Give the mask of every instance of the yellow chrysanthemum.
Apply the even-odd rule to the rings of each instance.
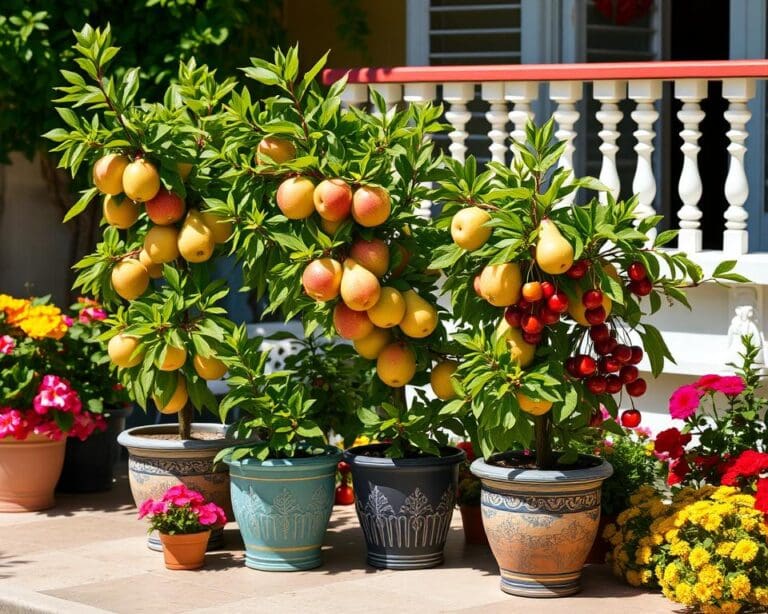
[[[645,569],[640,572],[640,580],[642,585],[649,585],[653,577],[652,573],[649,569]]]
[[[680,540],[679,535],[679,529],[671,529],[665,533],[664,538],[668,543],[673,544],[677,543]]]
[[[729,583],[731,596],[735,599],[740,600],[745,600],[749,595],[752,587],[749,579],[745,574],[741,573],[731,578]]]
[[[635,570],[628,570],[625,575],[627,582],[631,585],[636,587],[640,586],[642,581],[639,573]]]
[[[696,600],[694,594],[693,587],[689,584],[682,582],[675,587],[675,600],[684,605],[694,605]]]
[[[751,516],[745,515],[741,515],[739,520],[742,528],[746,531],[750,532],[754,530],[757,526],[759,521],[755,518]]]
[[[689,563],[693,569],[699,569],[709,562],[710,558],[709,552],[704,548],[700,546],[696,546],[691,550],[689,558]]]
[[[711,599],[712,595],[711,591],[709,587],[703,583],[697,582],[693,587],[693,592],[695,596],[697,601],[701,603],[705,603]]]
[[[670,546],[670,552],[673,556],[677,556],[686,560],[690,552],[690,547],[686,542],[682,541],[678,541]]]
[[[664,571],[664,567],[660,564],[656,564],[654,568],[654,575],[659,582],[663,582]]]
[[[733,549],[735,545],[735,543],[731,541],[725,541],[718,544],[715,551],[717,555],[725,557],[729,556]]]
[[[724,602],[720,604],[720,609],[723,614],[737,614],[741,609],[741,604],[731,601],[727,601],[729,602]]]
[[[736,560],[746,563],[752,562],[754,559],[758,551],[758,545],[750,539],[740,539],[735,545],[730,555],[730,558]]]
[[[714,594],[718,594],[722,591],[723,583],[723,576],[720,570],[713,565],[707,563],[699,572],[698,577],[698,581],[708,586]]]
[[[617,559],[621,564],[625,564],[629,562],[629,556],[626,551],[622,550],[619,554],[617,558]]]
[[[754,596],[756,601],[761,605],[768,606],[768,588],[758,587],[754,589]]]
[[[650,563],[652,554],[652,549],[648,546],[641,546],[636,552],[635,558],[635,562],[639,565],[646,565]]]
[[[638,516],[642,512],[636,507],[630,507],[620,513],[617,517],[616,524],[620,526],[624,526],[628,521]]]
[[[671,563],[666,566],[663,575],[663,581],[667,584],[672,585],[676,585],[680,581],[680,577],[679,568],[675,563]]]

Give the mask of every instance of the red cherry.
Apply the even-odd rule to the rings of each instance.
[[[594,308],[590,308],[585,310],[585,318],[589,324],[594,325],[600,324],[604,322],[607,316],[605,309],[601,306]]]
[[[521,325],[521,320],[523,315],[522,311],[518,305],[510,305],[505,311],[504,317],[507,322],[511,327],[515,328],[519,328]]]
[[[634,294],[641,297],[646,296],[652,291],[652,286],[651,282],[647,279],[643,279],[636,281],[631,281],[628,286],[630,291]]]
[[[630,409],[623,412],[620,419],[623,427],[630,428],[636,428],[640,424],[641,420],[641,414],[638,410],[634,409]]]
[[[587,309],[596,308],[602,306],[603,297],[603,293],[599,290],[595,289],[590,289],[585,292],[582,296],[582,303]]]
[[[606,392],[610,394],[615,394],[619,392],[622,387],[622,383],[619,376],[615,375],[606,375]]]
[[[578,370],[580,377],[586,377],[590,376],[594,374],[597,368],[597,364],[595,360],[591,356],[585,355],[578,355]]]
[[[523,331],[532,334],[537,334],[541,332],[544,328],[544,324],[538,316],[531,314],[526,313],[522,316],[521,323],[521,327]]]
[[[589,391],[594,394],[601,394],[605,392],[606,388],[606,381],[605,377],[598,375],[593,375],[586,380],[586,386]]]
[[[528,282],[523,285],[521,292],[524,299],[532,303],[540,301],[543,297],[543,292],[541,287],[541,283],[537,281]]]
[[[600,410],[596,410],[591,414],[590,419],[589,426],[595,428],[600,426],[603,422],[602,412]]]
[[[612,356],[622,364],[629,364],[632,357],[632,351],[630,347],[623,344],[618,344],[612,353]]]
[[[340,484],[335,491],[335,505],[350,505],[354,503],[354,492],[352,488],[347,484]]]
[[[602,340],[610,338],[610,332],[608,326],[603,323],[592,326],[589,331],[589,335],[593,342],[597,342]]]
[[[544,299],[548,299],[555,294],[556,288],[553,283],[547,281],[543,281],[545,282],[541,282],[541,286],[542,294]]]
[[[626,365],[621,368],[619,373],[619,377],[622,383],[625,384],[631,383],[637,379],[639,375],[639,371],[637,367],[632,365]]]
[[[643,349],[639,346],[631,346],[631,359],[628,364],[635,365],[639,364],[642,360],[644,354]]]
[[[535,333],[523,332],[522,337],[525,342],[533,345],[537,345],[541,342],[542,338],[542,333]]]
[[[614,350],[617,345],[617,341],[613,337],[609,337],[605,339],[602,339],[594,344],[595,351],[601,355],[608,355]]]
[[[647,389],[647,383],[643,378],[639,378],[625,385],[627,392],[630,396],[637,397],[641,396],[645,393]]]
[[[569,303],[568,298],[566,294],[560,291],[556,291],[553,295],[547,299],[547,307],[552,311],[556,313],[565,313],[568,309]]]
[[[639,281],[643,280],[647,278],[647,273],[644,266],[641,262],[637,262],[637,261],[630,264],[627,270],[628,275],[631,280],[635,281]]]
[[[570,268],[565,272],[566,276],[572,279],[581,279],[585,275],[587,271],[589,266],[589,262],[585,260],[579,260],[574,262]]]
[[[351,470],[351,466],[345,461],[340,461],[337,466],[338,471],[343,475],[344,475],[348,474]]]
[[[546,307],[545,307],[540,311],[539,316],[544,325],[550,325],[555,324],[560,321],[560,314],[552,311]]]
[[[576,356],[572,356],[565,360],[565,369],[572,377],[576,378],[580,378],[579,365],[579,358]]]
[[[526,300],[522,298],[517,302],[517,305],[520,309],[523,312],[532,310],[531,309],[531,304]]]
[[[598,367],[601,373],[615,373],[619,371],[622,365],[614,358],[609,356],[604,356],[599,359],[598,363]]]

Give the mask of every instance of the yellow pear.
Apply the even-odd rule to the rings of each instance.
[[[431,334],[435,329],[437,325],[438,319],[437,311],[432,305],[413,290],[408,290],[403,293],[403,297],[405,302],[405,313],[399,324],[400,329],[408,336],[414,338],[424,338]]]
[[[377,326],[383,328],[390,328],[399,324],[405,315],[406,305],[404,297],[397,289],[390,287],[382,287],[380,293],[379,299],[374,306],[368,309],[367,313],[372,322]]]
[[[376,359],[384,348],[392,341],[391,334],[388,330],[380,328],[375,328],[371,333],[360,339],[353,341],[353,345],[358,354],[364,358],[371,360]]]
[[[150,278],[155,279],[161,278],[163,275],[163,265],[159,263],[155,263],[150,257],[146,249],[142,248],[139,254],[139,261],[144,265],[148,272]]]
[[[154,165],[146,159],[141,158],[129,163],[126,167],[122,175],[122,188],[128,198],[138,202],[145,202],[153,199],[159,192],[161,185],[159,173]]]
[[[187,357],[187,352],[185,348],[178,348],[170,345],[166,347],[165,356],[162,362],[157,362],[156,365],[161,371],[174,371],[180,369],[185,364]]]
[[[352,258],[348,258],[344,261],[340,289],[340,293],[343,301],[349,308],[355,311],[365,311],[377,303],[380,297],[381,288],[378,280],[375,275],[365,268]]]
[[[451,224],[451,235],[454,242],[462,248],[468,251],[473,251],[483,246],[491,236],[492,229],[484,224],[491,219],[490,215],[484,210],[478,207],[475,206],[462,209],[454,215]]]
[[[212,232],[209,227],[205,224],[203,219],[197,211],[191,210],[188,214],[179,233],[177,245],[179,252],[186,261],[192,263],[200,263],[209,260],[212,256],[215,245],[214,237]]]
[[[450,400],[457,396],[455,391],[451,382],[451,378],[457,369],[459,364],[455,361],[447,360],[437,364],[432,370],[430,376],[430,383],[433,391],[438,398],[442,400]]]
[[[179,231],[173,226],[153,226],[146,234],[143,247],[152,262],[159,264],[171,262],[179,257],[178,243]]]
[[[520,367],[524,368],[533,362],[536,349],[536,346],[528,343],[522,338],[522,331],[518,328],[511,327],[503,317],[496,330],[496,335],[505,337],[510,351],[511,358],[518,363]]]
[[[222,378],[228,370],[226,365],[220,360],[214,357],[204,357],[198,354],[193,357],[193,366],[198,375],[205,380],[216,380]]]
[[[215,243],[219,244],[224,243],[229,239],[233,232],[234,227],[232,221],[227,220],[209,211],[205,211],[200,214],[204,223],[211,231]]]
[[[535,252],[535,260],[540,269],[546,273],[553,275],[565,273],[573,265],[574,252],[573,247],[562,235],[556,225],[547,218],[543,218],[539,226],[539,232]]]
[[[482,270],[478,283],[481,296],[494,306],[501,307],[512,305],[519,300],[522,286],[522,276],[518,263],[511,262],[497,265],[488,265]]]
[[[537,416],[543,415],[549,411],[553,403],[551,401],[544,399],[537,399],[529,397],[522,392],[518,392],[516,396],[521,410],[532,415]]]
[[[139,206],[134,202],[126,198],[120,198],[113,195],[106,195],[103,202],[103,215],[105,220],[109,225],[119,229],[126,229],[131,227],[137,220],[139,216]]]
[[[109,340],[107,347],[108,354],[110,359],[117,367],[124,368],[130,368],[139,364],[143,358],[143,352],[136,351],[140,348],[140,339],[134,336],[119,333]]]
[[[382,350],[377,359],[377,374],[383,383],[391,387],[402,387],[409,383],[415,374],[416,370],[416,358],[414,353],[410,346],[402,342],[396,342],[387,346]]]
[[[102,193],[109,195],[115,195],[123,192],[122,178],[125,170],[129,163],[128,157],[118,154],[109,154],[99,159],[94,165],[92,176],[94,184]]]
[[[111,283],[116,293],[123,298],[127,300],[134,300],[143,294],[146,290],[149,284],[149,275],[146,269],[139,260],[132,258],[126,258],[117,263],[112,270],[111,277]]]
[[[583,288],[577,287],[576,290],[575,300],[569,300],[568,307],[568,313],[576,322],[583,326],[588,327],[592,325],[587,320],[585,316],[586,308],[582,301],[582,296],[584,292]],[[603,292],[602,305],[607,316],[612,312],[612,300]]]
[[[174,392],[168,402],[163,406],[160,402],[160,395],[153,395],[153,400],[159,412],[165,414],[169,414],[178,413],[185,405],[187,403],[188,397],[186,382],[183,376],[179,374]]]

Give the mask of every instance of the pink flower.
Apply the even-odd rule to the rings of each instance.
[[[0,354],[10,355],[13,351],[15,347],[15,342],[14,338],[8,335],[0,336]]]
[[[62,320],[67,327],[68,328],[72,326],[74,322],[74,321],[70,316],[66,315],[62,315]]]
[[[180,507],[193,503],[196,504],[202,504],[205,500],[202,494],[196,491],[189,489],[184,484],[179,484],[168,489],[163,496],[163,501],[171,503],[175,506]]]
[[[84,442],[91,434],[97,430],[101,431],[105,431],[107,427],[105,419],[100,415],[84,412],[74,416],[73,424],[69,432],[69,437],[76,437]]]
[[[96,307],[87,307],[82,309],[80,313],[78,318],[81,323],[87,324],[93,321],[104,321],[107,317],[107,313],[103,309]]]
[[[693,386],[707,392],[712,390],[712,385],[720,381],[721,376],[714,374],[707,374],[700,377],[697,381],[693,383]]]
[[[684,420],[695,414],[704,392],[693,385],[686,385],[677,389],[670,398],[669,405],[669,412],[672,418]]]
[[[36,412],[41,415],[45,415],[51,410],[55,410],[62,411],[74,414],[79,414],[82,408],[82,404],[80,399],[76,392],[71,388],[70,384],[66,379],[53,375],[45,375],[38,389],[38,393],[33,400],[33,407]]]
[[[222,509],[214,503],[211,502],[204,505],[201,505],[194,508],[198,516],[198,519],[201,525],[208,526],[226,523],[226,517]]]
[[[25,419],[21,411],[9,408],[0,408],[0,439],[7,437],[13,437],[14,439],[21,440],[25,439],[29,433],[29,425]]]
[[[737,395],[744,391],[746,386],[744,380],[739,376],[726,376],[721,378],[718,382],[712,384],[711,389],[729,396]]]
[[[139,509],[138,516],[139,519],[142,519],[148,515],[152,513],[155,505],[155,501],[150,498],[144,501],[141,505]]]

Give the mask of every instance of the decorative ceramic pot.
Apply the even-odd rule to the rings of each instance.
[[[192,432],[208,438],[182,440],[172,438],[178,433],[178,426],[174,424],[140,426],[123,431],[118,437],[118,442],[129,450],[128,468],[131,491],[137,507],[148,498],[160,499],[168,488],[180,483],[203,494],[206,500],[212,501],[224,509],[227,517],[231,517],[228,470],[224,463],[218,463],[214,466],[213,459],[220,450],[232,445],[233,441],[225,438],[226,426],[218,424],[193,423]],[[223,528],[212,530],[208,548],[216,548],[222,544]],[[148,547],[159,552],[163,548],[157,533],[153,531],[148,538]]]
[[[356,500],[356,510],[366,542],[368,563],[374,567],[394,569],[418,569],[436,566],[443,562],[443,553],[455,504],[459,465],[465,458],[465,451],[447,446],[440,457],[428,456],[412,458],[392,459],[384,456],[387,444],[372,444],[351,448],[344,453],[344,459],[350,464]]]
[[[63,465],[66,440],[54,441],[43,435],[30,434],[25,440],[18,440],[7,437],[0,439],[0,512],[24,512],[44,510],[54,506],[54,490]]]
[[[336,468],[342,453],[336,448],[329,447],[324,455],[303,458],[259,460],[255,459],[227,460],[230,470],[232,506],[246,549],[246,567],[268,571],[290,571],[312,569],[322,564],[321,549],[333,506]]]
[[[159,535],[163,549],[164,560],[166,568],[173,570],[192,570],[201,568],[204,564],[206,550],[211,532],[209,529],[198,533],[172,535],[161,533]]]
[[[544,471],[497,466],[494,462],[515,458],[515,452],[491,456],[488,463],[479,458],[472,463],[470,471],[482,480],[481,502],[483,522],[491,549],[500,568],[502,590],[510,594],[529,597],[558,597],[579,592],[581,572],[598,530],[602,482],[612,474],[612,466],[595,457],[582,456],[580,469]]]
[[[114,478],[114,465],[119,460],[120,448],[117,442],[117,437],[125,428],[126,419],[133,409],[132,404],[125,407],[112,408],[105,411],[107,429],[103,431],[94,431],[84,442],[75,437],[69,437],[66,442],[66,451],[62,472],[56,487],[57,491],[67,493],[86,493],[104,491],[112,489]]]
[[[481,507],[478,503],[478,505],[459,505],[461,516],[465,539],[466,544],[479,545],[488,545],[488,540],[483,525]]]

